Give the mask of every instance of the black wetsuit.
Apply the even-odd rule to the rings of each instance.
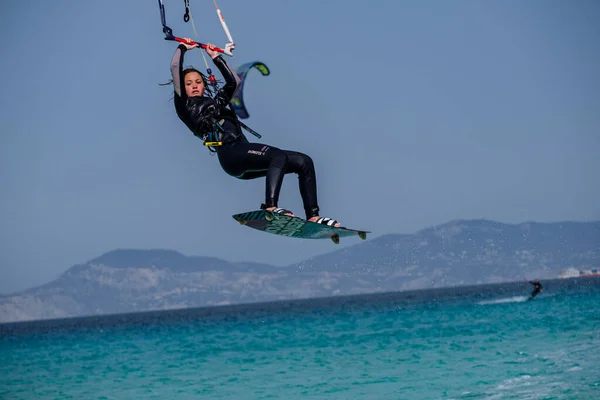
[[[319,209],[317,199],[316,174],[312,159],[305,154],[299,152],[284,150],[260,143],[250,143],[243,133],[234,111],[227,107],[239,84],[239,78],[220,55],[212,59],[225,80],[225,85],[215,94],[214,98],[202,96],[189,97],[186,95],[182,65],[186,47],[180,43],[171,62],[171,70],[175,92],[174,99],[177,115],[196,136],[211,141],[221,141],[222,145],[215,148],[221,166],[226,173],[239,179],[253,179],[266,176],[266,188],[264,208],[278,206],[278,199],[284,175],[290,173],[298,174],[300,191],[307,219],[318,215]]]
[[[543,289],[543,288],[540,282],[538,281],[530,281],[528,282],[534,286],[534,289],[530,295],[529,299],[531,300],[532,299],[540,293]]]

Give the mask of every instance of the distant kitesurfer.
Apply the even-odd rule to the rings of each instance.
[[[199,45],[186,37],[187,42],[195,44],[179,43],[171,62],[171,69],[175,108],[178,116],[193,133],[207,142],[212,142],[221,166],[226,173],[236,178],[245,180],[266,177],[266,189],[265,202],[260,208],[284,215],[294,216],[292,212],[278,207],[278,199],[284,175],[290,173],[297,173],[299,180],[299,186],[307,221],[332,226],[340,226],[339,222],[333,219],[320,217],[317,199],[317,189],[315,169],[312,159],[307,155],[300,152],[285,150],[259,143],[250,143],[245,136],[234,111],[227,107],[239,84],[239,78],[215,49],[215,45],[207,44],[205,50],[221,73],[225,80],[225,85],[215,93],[211,93],[209,79],[194,67],[183,69],[184,53]]]
[[[531,300],[541,292],[543,291],[543,287],[539,281],[540,280],[533,280],[535,281],[530,281],[528,282],[534,286],[534,287],[533,291],[532,291],[528,300]]]

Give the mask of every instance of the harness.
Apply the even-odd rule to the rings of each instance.
[[[225,133],[223,126],[222,128],[223,118],[219,121],[212,121],[213,129],[210,133],[205,133],[202,137],[203,145],[208,147],[209,151],[212,153],[216,152],[215,147],[219,147],[223,145],[224,142],[218,141],[219,136],[217,132]],[[239,120],[238,116],[234,113],[235,118],[234,122],[239,126],[240,130],[245,130],[258,138],[263,138],[259,133],[255,131]]]
[[[219,136],[218,132],[225,133],[225,131],[221,124],[225,121],[222,119],[220,123],[213,119],[212,124],[213,130],[209,132],[204,134],[201,138],[203,141],[203,145],[206,146],[211,153],[216,153],[216,147],[221,147],[223,144],[223,142],[218,140]]]

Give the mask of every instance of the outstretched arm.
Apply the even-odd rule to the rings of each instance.
[[[171,62],[170,68],[173,81],[174,90],[177,95],[181,97],[186,96],[185,91],[182,90],[184,87],[182,68],[184,58],[184,54],[187,50],[187,48],[184,44],[180,44],[177,48]]]
[[[215,64],[221,73],[225,80],[225,84],[217,93],[214,100],[218,108],[224,108],[228,105],[237,89],[240,83],[240,80],[236,73],[230,68],[222,56],[219,55],[213,59],[214,64]]]
[[[216,94],[214,98],[217,108],[222,109],[228,105],[240,84],[240,80],[238,76],[228,65],[222,56],[218,52],[214,51],[215,46],[211,44],[207,44],[206,51],[212,59],[215,65],[221,73],[225,81],[225,85]]]
[[[184,57],[184,53],[188,50],[192,49],[199,46],[199,44],[194,42],[190,38],[185,38],[185,40],[194,44],[180,43],[177,48],[171,62],[171,72],[173,80],[174,89],[176,94],[181,97],[185,97],[186,93],[184,89],[185,85],[184,84],[183,68],[182,68]]]

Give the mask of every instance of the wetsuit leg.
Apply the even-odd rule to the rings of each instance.
[[[258,143],[235,143],[218,150],[219,162],[226,173],[239,179],[248,180],[266,176],[265,206],[269,207],[277,207],[278,199],[287,163],[287,155],[281,150],[273,147]]]
[[[313,162],[310,157],[302,153],[284,150],[258,143],[236,143],[220,148],[218,154],[220,163],[225,172],[232,176],[245,180],[266,177],[265,206],[270,207],[277,207],[279,195],[284,175],[288,173],[298,173],[299,187],[307,218],[317,215],[319,210],[317,201],[316,182],[316,176]]]
[[[317,194],[316,175],[313,161],[308,155],[299,152],[286,150],[285,153],[287,154],[288,158],[286,173],[295,173],[298,175],[299,189],[303,202],[307,220],[314,216],[318,216],[319,208],[317,198]]]

